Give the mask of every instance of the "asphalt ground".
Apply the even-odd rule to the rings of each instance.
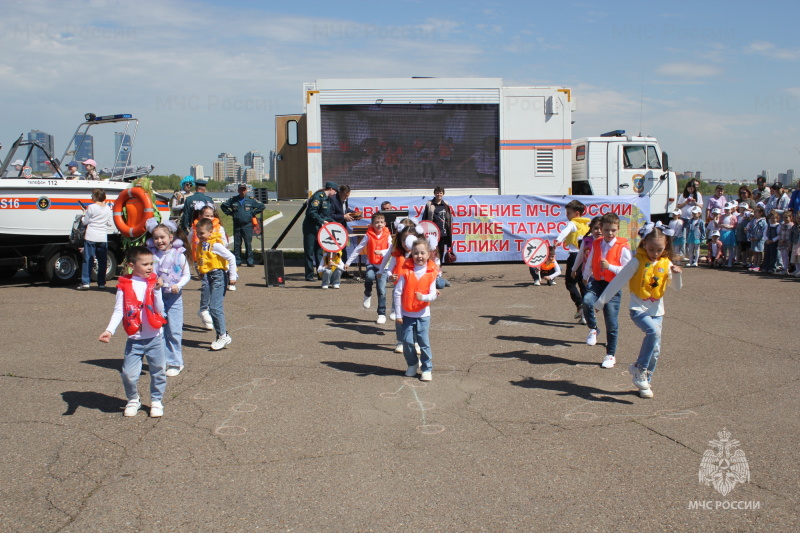
[[[586,327],[576,324],[564,285],[532,287],[526,266],[516,264],[450,265],[445,271],[452,283],[432,305],[433,382],[404,377],[403,356],[394,353],[393,322],[377,326],[375,309],[362,309],[362,284],[348,279],[337,292],[304,281],[300,266],[287,266],[287,287],[265,288],[262,268],[242,269],[242,281],[224,302],[233,343],[219,353],[208,350],[214,334],[198,327],[199,283],[193,280],[185,290],[184,372],[168,382],[163,419],[122,417],[125,398],[118,372],[126,338],[121,328],[108,345],[97,342],[112,313],[114,293],[53,287],[21,274],[0,286],[2,337],[0,353],[0,531],[797,531],[799,502],[797,301],[800,280],[701,268],[686,272],[683,291],[668,293],[662,352],[653,383],[654,400],[638,398],[626,369],[638,352],[642,336],[622,308],[617,368],[602,370],[604,332],[597,347],[585,346]],[[750,477],[725,495],[697,481],[703,454],[725,428],[745,454]],[[144,404],[149,407],[148,374],[139,382]]]

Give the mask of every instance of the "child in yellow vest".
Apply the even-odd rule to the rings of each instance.
[[[233,341],[227,331],[224,310],[224,296],[228,285],[235,286],[238,277],[234,255],[222,243],[222,238],[220,234],[213,231],[215,227],[211,219],[200,219],[195,227],[198,241],[195,251],[195,259],[197,263],[197,269],[203,280],[207,282],[209,289],[209,310],[217,337],[211,345],[212,350],[221,350]]]
[[[566,204],[565,209],[568,222],[556,238],[554,248],[563,243],[564,246],[569,254],[566,265],[566,271],[571,272],[573,265],[577,259],[581,240],[589,231],[589,218],[583,217],[586,206],[577,200],[573,200]],[[580,277],[566,276],[565,281],[565,286],[576,309],[574,317],[576,320],[581,318],[581,309],[585,287]]]
[[[386,320],[386,284],[388,273],[383,270],[384,258],[391,250],[392,239],[383,214],[375,213],[372,217],[370,225],[365,236],[354,249],[349,256],[344,267],[345,272],[362,251],[366,249],[367,266],[365,275],[363,307],[367,309],[371,307],[371,302],[373,283],[377,286],[378,305],[377,312],[377,324],[384,324]]]
[[[339,289],[343,264],[341,259],[342,257],[342,251],[336,252],[325,252],[322,261],[317,271],[322,275],[322,282],[321,289],[328,289],[330,285],[334,289]]]
[[[668,285],[679,291],[682,285],[681,268],[670,261],[674,256],[671,238],[673,231],[660,223],[648,223],[638,232],[642,239],[637,249],[637,253],[609,284],[595,303],[596,308],[601,307],[627,283],[631,292],[630,303],[630,314],[633,321],[645,334],[637,361],[629,366],[629,371],[641,397],[646,398],[653,398],[651,383],[652,375],[655,369],[660,351],[662,322],[665,313],[663,299],[665,290]]]
[[[436,287],[437,267],[431,259],[431,244],[424,238],[418,238],[411,248],[411,257],[407,259],[395,285],[393,296],[396,321],[400,325],[403,344],[403,353],[408,367],[405,375],[412,378],[421,372],[421,381],[432,381],[432,358],[429,335],[430,323],[430,303],[436,299],[437,295]],[[420,354],[416,353],[415,344],[419,346]]]

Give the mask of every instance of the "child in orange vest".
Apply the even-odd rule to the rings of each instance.
[[[436,299],[437,295],[436,287],[437,267],[430,259],[431,253],[430,243],[424,238],[419,238],[414,243],[411,250],[411,258],[407,259],[394,288],[394,308],[397,316],[396,322],[401,325],[403,352],[408,367],[405,375],[412,378],[421,372],[421,381],[432,381],[432,357],[429,337],[430,321],[430,303]],[[420,352],[418,357],[415,348],[415,344],[419,346]]]
[[[560,266],[555,259],[555,248],[550,248],[548,252],[548,256],[545,262],[539,267],[529,267],[531,275],[534,280],[533,286],[539,286],[543,278],[549,286],[555,285],[555,279],[561,272]]]
[[[377,212],[372,217],[370,225],[365,236],[353,250],[345,263],[344,270],[346,271],[359,254],[366,248],[367,265],[364,284],[365,288],[363,303],[363,307],[367,309],[371,307],[371,300],[373,283],[377,285],[378,305],[378,313],[377,324],[384,324],[386,320],[386,286],[387,274],[382,268],[385,256],[390,252],[392,241],[389,230],[386,226],[385,216]]]
[[[121,372],[121,376],[128,401],[124,411],[124,417],[135,417],[141,406],[141,402],[138,391],[138,382],[142,367],[142,359],[146,356],[151,377],[150,384],[151,405],[150,417],[159,417],[163,415],[163,398],[166,386],[164,341],[162,335],[162,327],[166,322],[163,316],[164,309],[160,279],[154,272],[154,261],[152,252],[140,245],[129,249],[127,256],[127,263],[133,274],[119,277],[114,312],[106,329],[99,337],[100,342],[108,343],[121,322],[128,335]]]
[[[631,293],[630,300],[630,315],[633,321],[645,334],[637,361],[629,366],[629,371],[641,397],[646,398],[653,398],[651,382],[660,351],[662,323],[665,312],[663,300],[665,290],[668,285],[680,290],[682,283],[680,268],[672,263],[673,256],[677,261],[677,256],[673,255],[672,236],[673,230],[659,223],[648,223],[638,232],[642,238],[635,256],[608,285],[594,305],[599,308],[618,293],[627,282]]]
[[[614,278],[631,259],[631,253],[627,239],[617,237],[619,226],[619,217],[613,213],[608,213],[601,218],[602,239],[593,241],[592,249],[587,258],[588,263],[591,267],[592,275],[583,299],[583,314],[589,328],[589,333],[586,340],[587,345],[592,346],[597,343],[597,324],[595,312],[595,302]],[[603,308],[607,339],[606,348],[606,355],[602,363],[602,368],[612,368],[615,364],[615,355],[618,338],[618,318],[621,295],[621,291],[606,299]]]

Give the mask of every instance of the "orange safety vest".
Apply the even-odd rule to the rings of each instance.
[[[429,260],[426,267],[426,271],[421,278],[418,279],[414,272],[415,265],[412,257],[405,260],[402,276],[405,280],[401,301],[403,310],[409,312],[420,312],[430,303],[417,300],[415,294],[422,289],[427,292],[437,276],[437,269],[435,263]]]
[[[547,271],[554,270],[555,268],[556,262],[554,261],[552,262],[546,262],[544,263],[539,267],[540,271]]]
[[[398,250],[392,251],[392,255],[395,259],[395,265],[391,273],[399,277],[403,274],[402,273],[405,268],[405,258],[403,253]]]
[[[369,227],[366,234],[366,238],[368,239],[366,249],[366,257],[370,264],[375,265],[380,265],[383,260],[383,255],[376,252],[388,249],[389,231],[385,227],[380,236],[377,235],[372,227]]]
[[[609,269],[602,269],[600,263],[602,256],[601,244],[605,239],[597,239],[592,244],[592,275],[595,280],[609,282],[617,275]],[[617,237],[614,245],[609,250],[605,258],[612,266],[621,266],[621,254],[623,249],[628,246],[628,239]]]
[[[143,310],[149,324],[155,329],[159,329],[168,322],[161,314],[155,311],[154,300],[154,290],[158,277],[154,272],[148,279],[143,301],[139,301],[133,288],[131,274],[124,275],[119,278],[117,286],[123,293],[123,328],[129,336],[140,332],[142,328],[142,312]]]

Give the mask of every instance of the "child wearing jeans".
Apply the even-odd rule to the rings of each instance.
[[[415,241],[411,249],[411,258],[407,259],[394,288],[394,305],[397,323],[401,325],[403,344],[403,353],[408,367],[405,375],[412,378],[421,372],[421,381],[432,381],[432,357],[429,337],[430,319],[430,303],[436,299],[437,291],[435,286],[437,271],[435,264],[430,260],[431,252],[430,242],[421,237]],[[419,346],[420,352],[418,357],[415,348],[415,344]]]
[[[794,226],[792,214],[790,210],[786,210],[782,215],[782,222],[779,228],[778,237],[778,248],[779,256],[782,267],[780,274],[784,275],[788,275],[790,265],[789,256],[792,230]]]
[[[222,238],[219,233],[214,232],[214,225],[211,219],[200,219],[196,226],[196,232],[198,243],[195,252],[195,258],[201,278],[208,283],[209,291],[209,310],[217,337],[211,345],[211,349],[216,351],[224,348],[233,341],[227,331],[224,309],[224,296],[228,286],[235,286],[238,277],[234,256],[222,243]]]
[[[695,206],[691,210],[692,217],[689,222],[686,234],[686,245],[688,262],[688,266],[697,268],[700,254],[700,246],[706,237],[706,227],[701,218],[702,210],[699,206]]]
[[[387,277],[382,269],[385,256],[390,252],[392,239],[383,214],[376,212],[372,217],[370,225],[365,236],[353,250],[345,263],[344,270],[347,270],[352,263],[358,256],[362,250],[366,248],[367,265],[364,284],[364,293],[363,306],[366,310],[371,307],[371,300],[373,284],[376,285],[378,298],[377,319],[377,324],[384,324],[386,320],[386,281]]]
[[[336,252],[325,252],[321,263],[317,271],[322,275],[322,283],[321,288],[327,290],[331,285],[333,289],[339,289],[342,272],[342,268],[344,265],[341,260],[342,256],[342,251]]]
[[[121,372],[121,376],[126,395],[128,401],[124,411],[124,417],[135,417],[142,405],[138,391],[138,382],[142,367],[142,359],[146,356],[151,377],[150,384],[151,407],[150,416],[155,418],[163,416],[163,398],[166,386],[164,343],[162,336],[162,326],[167,322],[162,315],[164,308],[160,287],[161,281],[153,270],[154,261],[152,253],[146,247],[136,246],[128,250],[126,262],[132,273],[120,277],[118,281],[115,306],[111,319],[106,329],[97,339],[101,342],[108,343],[121,322],[128,336]]]
[[[592,276],[583,299],[583,312],[589,331],[586,341],[587,345],[592,346],[597,343],[597,325],[595,311],[595,302],[614,278],[631,259],[631,253],[627,239],[617,237],[619,226],[619,217],[613,213],[603,215],[601,220],[602,238],[593,242],[591,251],[587,260],[592,268]],[[616,362],[615,355],[618,338],[618,316],[621,297],[621,290],[608,297],[602,305],[607,335],[606,354],[601,366],[607,369],[613,368]]]
[[[218,233],[221,237],[221,243],[227,247],[228,239],[224,227],[217,215],[214,203],[204,205],[200,202],[195,202],[195,214],[196,218],[189,232],[189,240],[191,243],[192,258],[194,259],[194,253],[199,243],[196,230],[197,223],[203,219],[211,220],[213,224],[213,232]],[[214,329],[213,321],[209,311],[209,290],[206,278],[201,277],[200,303],[198,315],[203,322],[205,329],[210,330]]]
[[[409,225],[402,224],[398,228],[392,252],[386,256],[383,270],[390,274],[392,282],[396,283],[402,273],[406,260],[411,256],[411,252],[413,245],[418,238],[422,237],[422,232],[417,230],[416,226],[410,221]],[[403,353],[402,332],[401,324],[395,322],[396,338],[396,342],[395,353]],[[394,309],[390,315],[391,319],[396,321],[397,315]],[[415,351],[419,354],[419,348]]]
[[[660,354],[662,323],[665,312],[663,300],[666,287],[671,286],[678,291],[682,286],[681,269],[672,263],[673,253],[671,238],[671,230],[659,223],[648,223],[638,232],[642,238],[635,256],[615,277],[595,303],[595,307],[599,308],[615,296],[627,282],[630,292],[630,314],[632,321],[646,334],[644,339],[636,363],[630,365],[629,369],[633,382],[642,398],[654,398],[651,383],[653,374]]]
[[[155,218],[147,219],[146,227],[151,236],[147,243],[147,247],[154,254],[155,270],[162,283],[161,289],[167,321],[164,327],[164,334],[166,363],[167,367],[166,372],[166,377],[176,377],[184,368],[184,362],[182,354],[182,331],[184,320],[182,292],[183,287],[189,282],[191,275],[182,239],[176,237],[178,228],[175,222],[168,220],[159,225]]]

